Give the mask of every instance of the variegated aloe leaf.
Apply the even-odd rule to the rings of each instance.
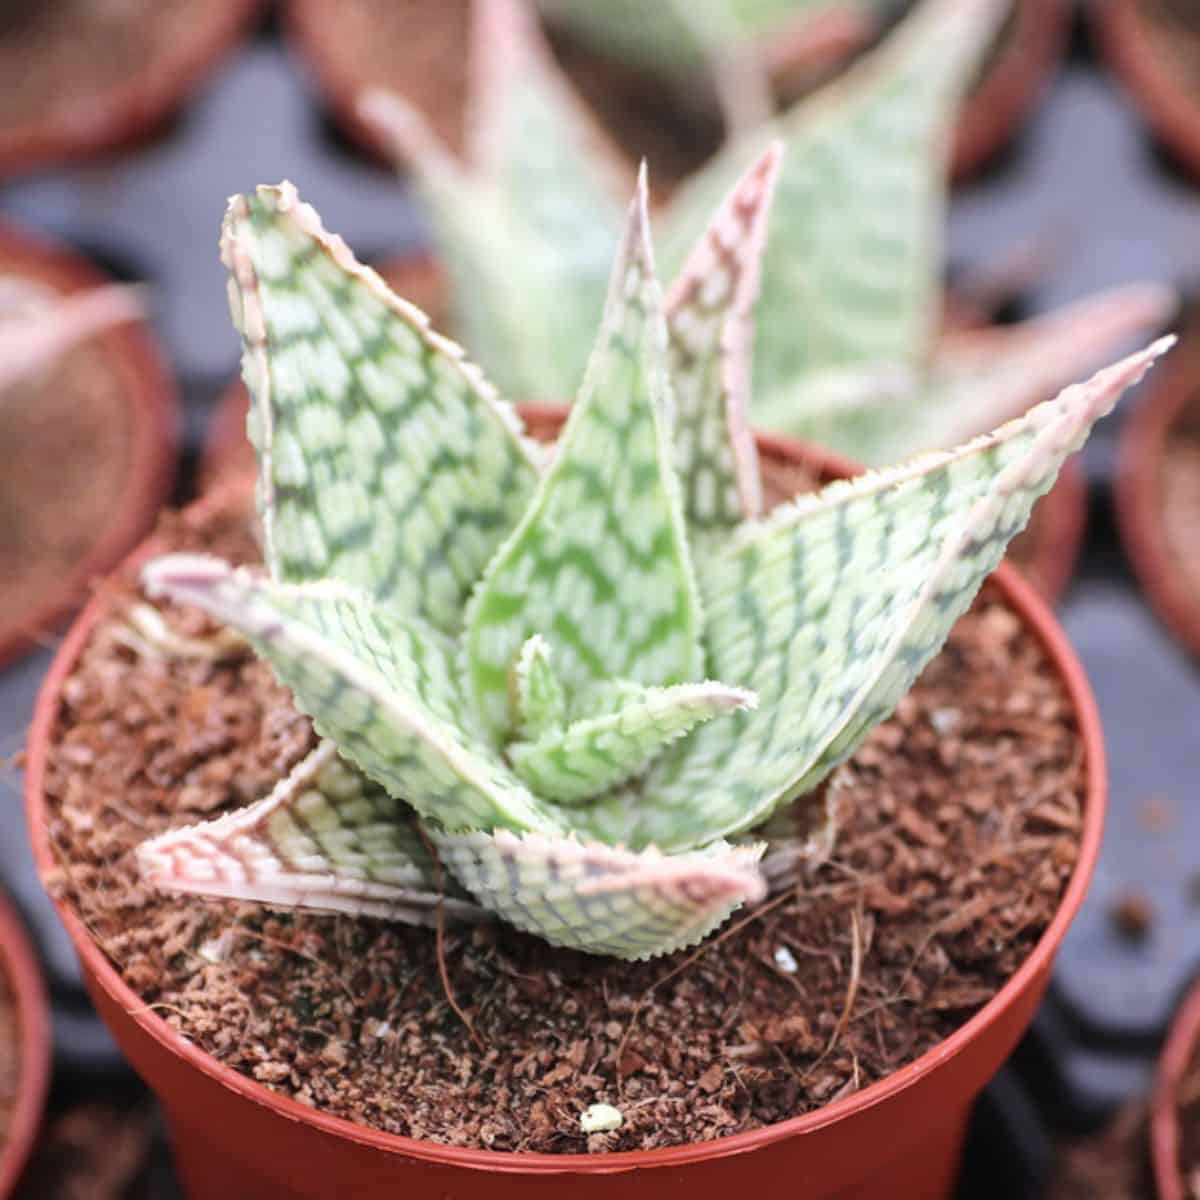
[[[635,853],[611,846],[536,835],[517,836],[506,832],[445,835],[430,833],[444,863],[481,904],[515,926],[555,944],[628,959],[641,959],[672,952],[697,942],[722,923],[740,904],[758,902],[765,893],[765,881],[756,866],[764,847],[715,845],[693,854],[666,856],[652,849]]]
[[[517,774],[538,795],[556,803],[574,804],[589,800],[629,781],[644,771],[665,748],[705,721],[754,706],[756,698],[752,693],[711,681],[664,688],[644,688],[632,684],[620,703],[602,715],[579,719],[560,729],[543,733],[538,739],[511,743],[507,753]]]
[[[567,698],[561,683],[552,665],[549,645],[541,634],[534,634],[526,640],[518,656],[512,672],[513,705],[516,716],[516,728],[519,736],[526,740],[534,741],[545,735],[562,729],[567,717]]]
[[[1069,455],[1079,448],[1091,427],[1171,344],[1167,338],[956,451],[930,454],[905,465],[836,484],[783,506],[765,521],[741,529],[724,550],[701,560],[709,670],[717,677],[758,692],[759,708],[701,728],[657,761],[634,795],[616,797],[589,813],[580,826],[605,840],[677,850],[754,828],[782,804],[809,789],[853,751],[868,731],[888,714],[947,636]]]
[[[439,143],[422,115],[400,96],[375,89],[363,94],[359,108],[415,170],[451,280],[457,328],[493,378],[511,395],[551,402],[574,394],[604,302],[606,280],[619,234],[627,176],[623,165],[554,65],[526,5],[519,0],[475,0],[471,68],[471,159],[463,164]]]
[[[454,344],[431,332],[424,314],[395,297],[376,273],[358,264],[341,238],[327,236],[316,213],[287,183],[231,200],[222,236],[222,255],[230,275],[230,305],[244,344],[243,375],[253,400],[249,428],[260,462],[259,494],[267,564],[276,580],[294,582],[332,577],[363,589],[401,615],[417,615],[443,630],[456,629],[466,593],[525,508],[537,478],[532,448],[521,438],[519,421]]]
[[[468,697],[462,692],[452,641],[417,618],[400,618],[365,594],[338,583],[280,584],[206,556],[176,554],[153,560],[143,570],[143,585],[149,594],[196,606],[245,635],[294,695],[299,708],[311,716],[318,733],[336,742],[341,753],[394,796],[407,800],[418,813],[450,829],[506,827],[556,832],[565,828],[563,821],[526,787],[490,748]]]
[[[762,513],[762,488],[757,452],[748,421],[752,343],[751,312],[757,293],[770,203],[781,155],[779,144],[772,144],[734,187],[691,252],[666,299],[670,372],[676,403],[675,438],[676,465],[683,485],[685,512],[694,531],[723,530]]]
[[[670,391],[666,370],[666,331],[649,238],[645,175],[643,171],[613,272],[602,326],[578,399],[559,440],[555,457],[519,526],[491,562],[467,609],[464,666],[484,725],[503,736],[514,724],[508,693],[509,675],[522,644],[535,633],[542,634],[553,649],[555,668],[569,695],[596,680],[621,678],[648,685],[666,686],[702,677],[701,615],[672,455]]]
[[[949,146],[958,105],[1006,9],[1005,0],[926,0],[882,45],[830,85],[720,155],[685,186],[663,218],[663,260],[669,267],[681,261],[718,199],[745,164],[771,138],[780,138],[788,148],[780,174],[757,315],[754,421],[758,421],[758,405],[804,376],[886,368],[918,370],[931,352],[940,314],[943,226]]]
[[[1162,329],[1177,304],[1170,288],[1153,284],[1132,284],[1105,292],[1048,315],[1017,325],[959,332],[944,338],[925,377],[893,387],[865,372],[861,389],[849,396],[830,394],[807,380],[790,395],[779,392],[757,414],[772,429],[820,443],[870,465],[886,465],[925,451],[955,445],[1013,418],[1111,356],[1120,347]]]
[[[115,325],[139,319],[144,315],[140,288],[128,285],[108,285],[63,297],[24,277],[0,275],[0,392],[48,365],[73,346]]]
[[[488,915],[451,886],[450,896],[439,889],[438,873],[409,807],[339,760],[333,742],[323,742],[260,802],[201,824],[170,831],[140,845],[136,854],[144,880],[165,890],[262,903],[277,908],[371,916],[417,924],[434,924],[439,908],[449,917],[482,920]]]

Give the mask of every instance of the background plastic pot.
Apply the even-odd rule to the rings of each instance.
[[[1128,89],[1135,104],[1148,124],[1185,166],[1196,175],[1200,175],[1200,101],[1163,59],[1149,30],[1143,0],[1091,0],[1089,12],[1101,48],[1106,58]]]
[[[49,1083],[51,1051],[49,1008],[40,968],[20,918],[7,899],[0,895],[0,971],[15,1007],[19,1039],[17,1090],[7,1131],[0,1143],[0,1197],[7,1197],[12,1193],[31,1151],[41,1120]]]
[[[1191,333],[1164,365],[1163,372],[1150,381],[1125,426],[1120,443],[1115,493],[1116,507],[1122,542],[1141,588],[1168,627],[1200,657],[1200,586],[1187,575],[1169,543],[1164,522],[1162,489],[1164,457],[1171,432],[1190,404],[1200,404],[1200,344],[1195,335],[1200,329],[1193,320]]]
[[[1065,53],[1070,34],[1072,10],[1069,0],[1017,0],[1006,40],[985,67],[978,85],[968,98],[959,120],[953,159],[953,175],[958,179],[971,175],[1001,150],[1033,114]]]
[[[1195,985],[1188,994],[1173,1021],[1160,1057],[1152,1098],[1150,1135],[1152,1168],[1159,1200],[1188,1200],[1189,1194],[1182,1177],[1180,1161],[1181,1135],[1178,1107],[1178,1097],[1180,1086],[1193,1060],[1200,1035],[1200,985]]]
[[[52,111],[35,121],[0,130],[0,176],[9,176],[62,162],[93,158],[130,144],[165,123],[189,98],[222,55],[257,20],[265,0],[214,0],[190,5],[196,23],[176,45],[122,83],[70,110]]]
[[[112,569],[146,533],[169,493],[175,470],[178,433],[181,421],[177,388],[149,324],[143,320],[115,326],[95,336],[94,343],[102,348],[128,406],[127,428],[130,442],[124,480],[109,519],[92,546],[33,607],[7,626],[0,624],[0,665],[33,646],[39,634],[58,625],[84,602],[91,579]],[[0,223],[0,275],[8,273],[38,280],[63,295],[91,289],[112,281],[75,252],[50,245]],[[47,469],[54,472],[69,470],[70,463],[47,462]]]
[[[972,1101],[1010,1053],[1031,1020],[1049,978],[1056,951],[1084,896],[1098,854],[1106,800],[1106,770],[1099,718],[1084,674],[1048,607],[1014,572],[1002,566],[993,578],[1000,593],[1044,647],[1062,680],[1077,716],[1087,784],[1079,861],[1053,922],[1023,965],[986,1006],[944,1042],[886,1079],[804,1116],[749,1133],[671,1149],[592,1156],[530,1155],[448,1147],[378,1132],[317,1111],[277,1094],[224,1066],[172,1029],[124,983],[68,904],[58,901],[61,916],[80,957],[91,995],[125,1054],[158,1095],[168,1115],[180,1171],[192,1196],[252,1200],[326,1200],[331,1195],[404,1197],[408,1200],[527,1200],[540,1197],[653,1197],[657,1200],[725,1200],[731,1188],[751,1188],[762,1196],[803,1195],[811,1200],[910,1197],[938,1200],[951,1194]],[[26,782],[27,814],[35,856],[44,878],[58,868],[49,839],[44,783],[48,750],[59,712],[61,690],[97,623],[106,615],[106,599],[98,595],[80,617],[58,653],[38,699],[30,738]],[[852,472],[843,462],[785,439],[759,437],[763,455],[834,477]],[[557,429],[566,410],[522,408],[533,433]],[[244,485],[210,492],[204,507],[245,503]],[[137,552],[134,562],[157,551],[152,542]]]

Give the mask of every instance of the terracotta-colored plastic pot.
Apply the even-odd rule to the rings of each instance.
[[[56,627],[82,604],[93,578],[110,570],[144,536],[169,494],[175,471],[181,414],[176,384],[151,328],[144,320],[114,326],[92,339],[105,353],[129,406],[129,458],[124,480],[108,521],[92,546],[20,620],[0,627],[0,665],[36,644],[39,634]],[[63,295],[91,289],[112,281],[75,252],[46,243],[0,223],[0,274],[13,273],[40,281]],[[61,473],[69,464],[51,462],[46,469]]]
[[[1017,0],[1012,17],[1013,25],[967,101],[960,118],[953,158],[953,175],[959,180],[978,170],[1011,140],[1037,107],[1063,57],[1069,38],[1073,7],[1068,0]]]
[[[1156,46],[1143,11],[1143,0],[1091,0],[1089,11],[1094,31],[1105,58],[1125,84],[1135,105],[1157,135],[1187,169],[1200,177],[1200,100],[1171,69]]]
[[[222,480],[252,474],[255,469],[254,453],[246,434],[248,396],[244,385],[239,379],[233,381],[220,395],[211,415],[198,469],[198,486],[203,493]],[[396,293],[415,304],[431,318],[434,328],[446,330],[449,316],[448,282],[442,270],[428,253],[420,252],[387,260],[376,268]]]
[[[1182,1178],[1180,1154],[1182,1144],[1178,1105],[1180,1087],[1194,1059],[1200,1035],[1200,984],[1193,986],[1174,1018],[1159,1059],[1152,1096],[1150,1126],[1151,1159],[1158,1200],[1189,1200],[1190,1194]]]
[[[105,94],[91,97],[77,109],[66,112],[50,112],[29,123],[0,130],[0,176],[6,177],[41,167],[98,157],[133,143],[157,130],[193,95],[228,49],[256,22],[264,6],[264,0],[213,0],[192,4],[196,26],[170,50]]]
[[[994,575],[994,586],[1044,648],[1070,697],[1078,723],[1087,782],[1079,859],[1058,912],[1028,959],[987,1005],[945,1041],[887,1078],[812,1113],[752,1132],[678,1148],[590,1156],[505,1153],[450,1147],[377,1132],[299,1104],[224,1066],[173,1029],[128,987],[67,902],[57,901],[97,1007],[129,1060],[158,1095],[167,1113],[180,1171],[192,1196],[250,1200],[325,1200],[329,1196],[406,1196],[407,1200],[653,1197],[657,1200],[725,1199],[733,1188],[768,1197],[787,1195],[846,1200],[906,1197],[938,1200],[951,1194],[971,1103],[1009,1054],[1031,1020],[1049,979],[1056,951],[1085,894],[1098,855],[1106,801],[1106,767],[1098,713],[1084,673],[1050,611],[1029,585],[1003,565]],[[37,703],[30,737],[26,778],[27,815],[35,856],[44,877],[58,869],[50,838],[44,775],[64,685],[94,629],[106,614],[107,599],[99,594],[76,622],[52,666]],[[789,440],[760,436],[763,455],[833,477],[853,472],[845,463]],[[532,432],[552,431],[561,425],[565,409],[522,409]],[[210,509],[245,501],[241,487],[212,492],[200,503]],[[132,559],[132,565],[161,548],[149,543]]]
[[[50,1078],[51,1044],[49,1009],[40,966],[19,916],[6,899],[0,896],[0,972],[14,1004],[19,1035],[17,1089],[7,1130],[0,1143],[0,1199],[12,1193],[32,1149],[42,1116]]]
[[[1200,328],[1193,322],[1192,333],[1148,385],[1127,422],[1120,441],[1115,497],[1117,514],[1123,546],[1142,589],[1168,627],[1195,653],[1200,656],[1200,587],[1187,573],[1170,545],[1164,521],[1162,489],[1164,460],[1171,431],[1191,405],[1200,410],[1200,344],[1197,340]]]

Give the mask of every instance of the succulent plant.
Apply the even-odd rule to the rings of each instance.
[[[142,311],[137,287],[117,284],[102,286],[63,298],[45,286],[24,276],[0,275],[0,393],[45,367],[72,346],[113,325],[140,318]]]
[[[958,104],[1007,8],[1006,0],[924,0],[888,38],[833,83],[729,146],[679,190],[656,215],[657,238],[667,272],[677,270],[719,199],[773,139],[787,147],[772,219],[757,316],[752,417],[755,426],[820,442],[856,460],[879,466],[923,450],[949,446],[1016,415],[1106,359],[1120,344],[1161,326],[1175,302],[1169,290],[1153,284],[1121,287],[1036,321],[987,332],[940,335],[948,157]],[[556,401],[570,396],[586,362],[621,224],[624,166],[554,64],[527,10],[513,0],[476,0],[472,137],[464,162],[441,146],[417,112],[390,92],[369,91],[359,105],[412,167],[451,280],[456,332],[509,395]]]
[[[653,264],[644,169],[619,243],[598,336],[564,430],[550,453],[525,438],[520,421],[463,353],[353,255],[287,183],[232,200],[221,238],[259,462],[266,572],[192,554],[162,556],[143,568],[147,593],[198,607],[244,635],[290,690],[323,741],[268,797],[243,810],[156,837],[138,850],[144,877],[166,889],[420,922],[490,913],[561,946],[633,959],[688,946],[766,891],[764,828],[794,811],[894,706],[932,655],[1092,424],[1168,345],[1163,341],[961,448],[829,486],[765,512],[756,445],[748,429],[750,319],[780,149],[770,146],[723,201],[664,300]]]

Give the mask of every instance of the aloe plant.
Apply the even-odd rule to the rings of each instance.
[[[48,365],[74,345],[116,324],[141,318],[142,312],[138,288],[126,285],[106,285],[65,297],[24,276],[0,275],[0,394]]]
[[[665,300],[654,269],[644,169],[620,240],[597,338],[573,409],[551,453],[528,441],[517,416],[460,350],[354,257],[287,183],[232,200],[221,239],[259,460],[265,572],[186,553],[157,558],[143,569],[147,593],[198,607],[247,638],[311,718],[322,743],[263,801],[207,823],[162,834],[138,850],[144,877],[165,889],[419,922],[492,914],[559,945],[630,959],[666,953],[696,941],[767,890],[766,836],[893,710],[1090,427],[1167,347],[1163,341],[976,441],[795,499],[765,514],[756,445],[748,430],[750,319],[780,149],[772,146],[748,169],[697,241]]]
[[[754,425],[820,442],[856,460],[880,466],[919,450],[948,446],[1018,414],[1108,357],[1117,346],[1161,325],[1174,304],[1170,291],[1153,284],[1118,288],[1046,318],[986,335],[940,336],[948,157],[959,103],[1008,8],[1006,0],[923,0],[883,43],[830,85],[727,147],[655,214],[658,239],[668,271],[678,269],[713,207],[745,167],[776,139],[788,147],[768,239],[754,350]],[[476,0],[472,137],[462,162],[440,145],[418,112],[390,92],[368,91],[359,106],[412,167],[452,284],[455,328],[506,392],[524,399],[566,399],[578,385],[603,303],[608,262],[620,236],[622,202],[629,175],[558,71],[527,11],[513,0]]]

